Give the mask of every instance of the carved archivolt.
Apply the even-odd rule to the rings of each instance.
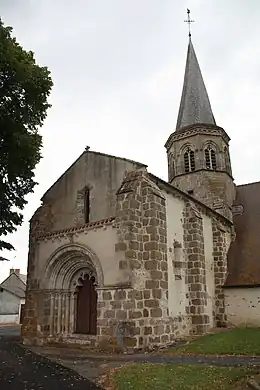
[[[96,255],[87,247],[76,244],[69,244],[63,246],[54,252],[47,263],[44,275],[44,288],[54,290],[68,290],[73,291],[76,287],[79,279],[87,274],[94,277],[96,282],[99,287],[102,287],[104,279],[101,265]]]
[[[85,279],[89,279],[92,280],[94,285],[96,286],[97,284],[97,277],[95,271],[88,269],[83,269],[85,270],[81,270],[75,274],[71,282],[71,289],[72,289],[76,292],[78,287],[84,286],[83,285],[83,283]]]

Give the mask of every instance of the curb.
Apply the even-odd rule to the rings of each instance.
[[[251,389],[256,390],[260,390],[260,386],[256,381],[255,379],[251,378],[249,379],[248,379],[246,383]]]
[[[13,326],[17,327],[21,327],[21,325],[16,323],[0,323],[0,328],[3,327],[8,327],[10,326],[15,327]]]

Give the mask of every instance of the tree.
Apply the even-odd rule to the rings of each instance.
[[[50,105],[47,100],[53,85],[49,70],[45,67],[38,66],[35,61],[33,52],[24,50],[12,35],[12,28],[5,26],[0,18],[0,250],[5,249],[9,250],[14,249],[11,244],[3,240],[3,236],[13,232],[22,224],[23,217],[21,212],[26,204],[26,195],[32,192],[36,184],[34,170],[41,158],[42,137],[37,130],[42,126]]]

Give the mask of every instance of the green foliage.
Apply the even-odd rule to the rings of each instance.
[[[47,110],[50,106],[47,100],[53,84],[48,69],[37,65],[32,52],[26,52],[11,34],[12,28],[4,26],[0,19],[0,249],[14,249],[11,244],[3,241],[2,237],[16,230],[17,226],[21,225],[23,218],[21,212],[27,202],[25,196],[32,192],[36,183],[34,179],[34,169],[41,158],[42,137],[37,130],[42,126],[47,114]]]
[[[112,380],[115,390],[167,390],[171,389],[178,390],[186,390],[190,389],[197,390],[223,390],[238,389],[238,381],[244,380],[249,375],[253,375],[258,373],[258,369],[251,367],[228,367],[212,366],[201,364],[187,364],[177,365],[172,363],[168,364],[156,364],[141,363],[137,364],[128,364],[120,369],[113,371]]]
[[[260,337],[260,328],[251,328],[238,328],[217,333],[213,334],[209,334],[198,338],[192,341],[186,345],[180,348],[170,348],[167,352],[171,353],[180,354],[202,354],[225,355],[260,355],[260,345],[258,341]]]

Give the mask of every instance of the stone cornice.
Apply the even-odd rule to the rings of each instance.
[[[200,134],[205,135],[222,136],[223,138],[226,142],[228,144],[230,140],[230,138],[223,128],[219,127],[220,126],[213,125],[195,124],[197,125],[188,126],[181,129],[177,130],[170,135],[166,143],[165,142],[165,147],[167,150],[171,147],[173,142],[176,141]]]
[[[183,176],[186,176],[190,174],[194,175],[196,173],[204,171],[207,172],[214,172],[227,174],[232,180],[234,180],[233,176],[228,173],[227,171],[219,169],[214,169],[216,170],[204,168],[199,168],[201,169],[196,169],[193,171],[188,173],[186,172],[181,173],[174,176],[171,181],[170,184],[174,186],[175,185],[171,183],[173,182],[175,178]]]
[[[97,228],[105,227],[112,224],[114,222],[115,218],[116,217],[112,217],[105,219],[91,222],[87,224],[75,227],[73,227],[57,231],[54,231],[50,233],[43,235],[36,236],[34,237],[37,241],[41,241],[59,237],[63,237],[70,236],[71,234],[84,232],[89,230],[93,230]]]

